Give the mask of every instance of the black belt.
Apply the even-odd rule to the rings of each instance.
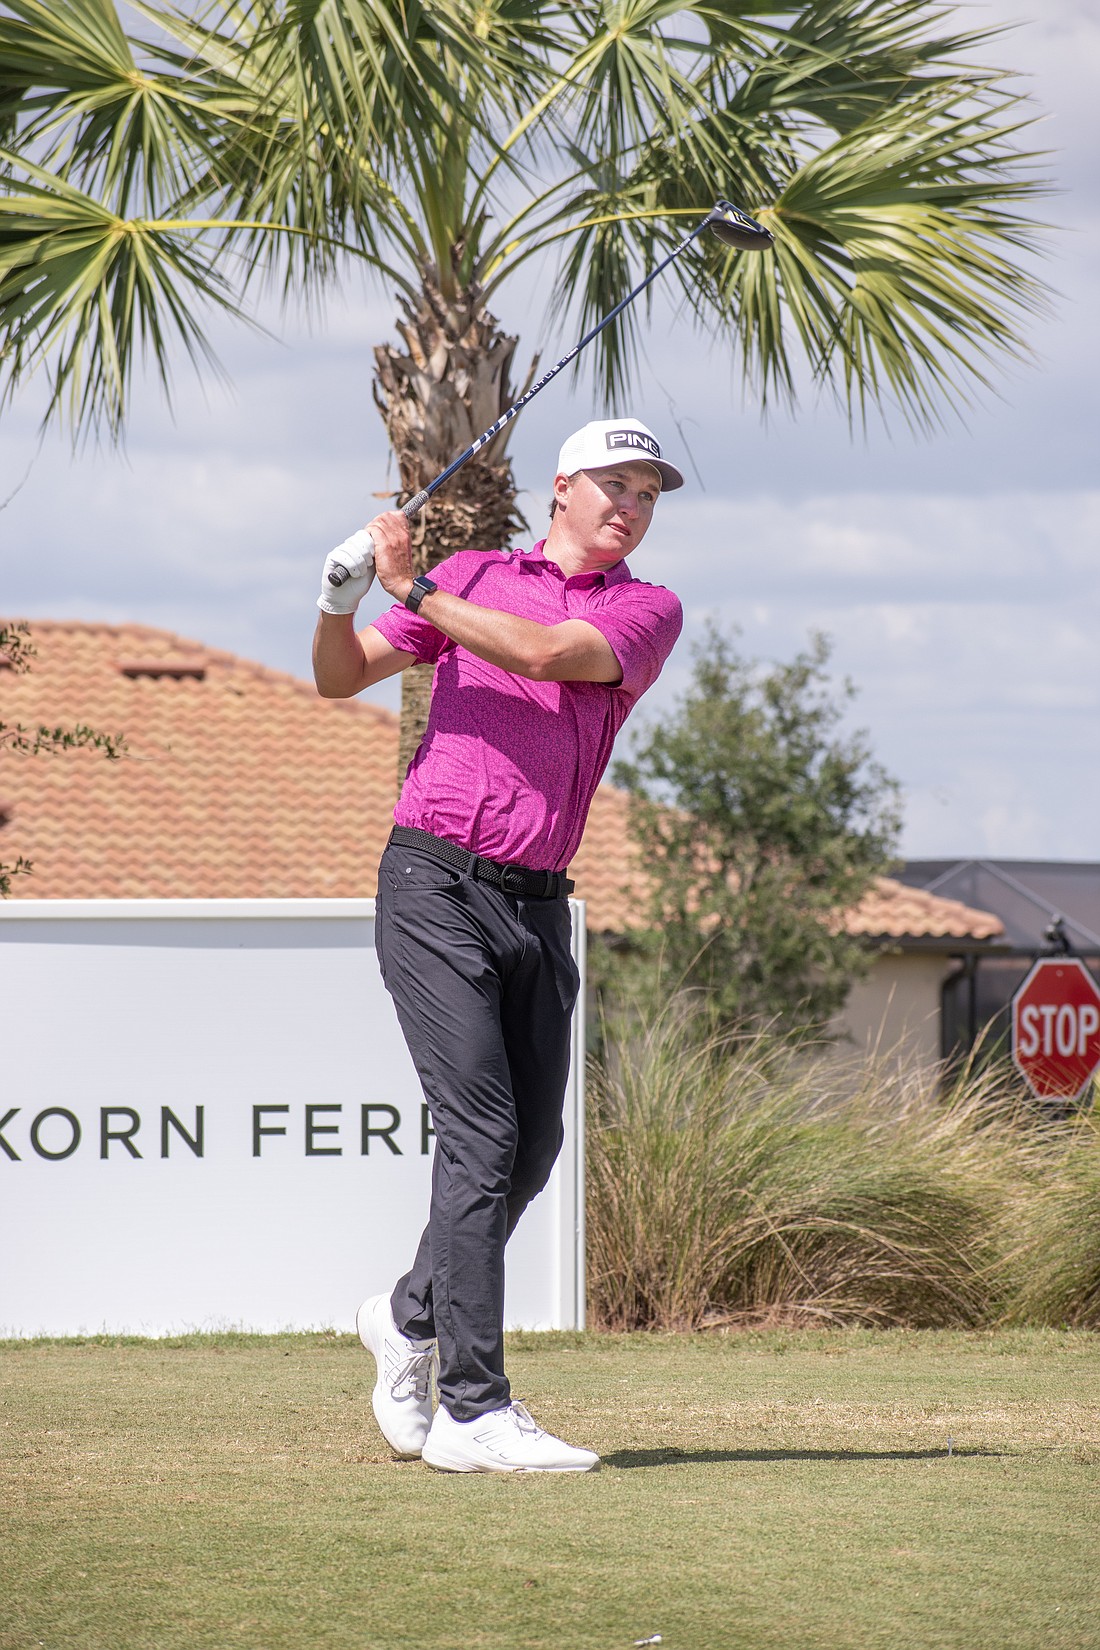
[[[481,857],[420,829],[394,826],[388,841],[392,844],[420,849],[442,861],[464,871],[475,879],[499,888],[504,892],[538,898],[560,898],[573,892],[576,884],[561,872],[534,870],[511,864],[500,864]]]

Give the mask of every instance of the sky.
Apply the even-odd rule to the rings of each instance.
[[[796,415],[761,417],[728,361],[658,304],[629,412],[649,423],[689,481],[661,502],[648,538],[630,561],[635,575],[672,586],[685,602],[685,637],[636,718],[669,712],[690,678],[691,648],[709,620],[739,631],[742,650],[759,659],[790,659],[816,630],[832,638],[832,668],[858,689],[849,724],[866,730],[874,754],[902,784],[905,856],[1100,859],[1100,286],[1100,182],[1095,84],[1100,70],[1100,11],[1091,0],[996,0],[956,8],[962,26],[1019,23],[985,57],[1020,72],[1044,120],[1037,133],[1058,193],[1035,211],[1057,227],[1042,269],[1056,293],[1050,316],[1028,325],[1031,359],[1002,373],[997,388],[939,434],[914,437],[903,423],[851,437],[845,415],[829,401],[805,399]],[[154,382],[136,384],[125,452],[93,447],[75,454],[66,434],[39,435],[42,392],[29,383],[0,420],[0,611],[28,617],[151,624],[306,678],[323,555],[380,507],[373,495],[394,485],[383,428],[370,396],[374,345],[394,336],[392,296],[354,280],[314,326],[265,310],[274,337],[218,324],[212,332],[232,387],[199,381],[181,361],[170,414]],[[520,415],[510,448],[533,541],[542,536],[558,446],[598,409],[564,373]],[[520,336],[517,369],[538,351],[544,369],[574,341],[543,322],[552,268],[503,289],[499,318]],[[381,607],[377,585],[360,610],[365,622]],[[370,695],[395,706],[393,683]]]

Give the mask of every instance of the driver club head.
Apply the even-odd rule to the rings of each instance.
[[[743,251],[761,251],[774,244],[774,237],[770,231],[751,217],[744,211],[727,200],[719,199],[706,222],[718,238],[725,244]]]

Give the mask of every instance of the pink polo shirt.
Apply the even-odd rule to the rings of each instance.
[[[396,604],[373,623],[392,646],[436,667],[426,733],[409,768],[394,815],[397,824],[423,829],[487,858],[537,869],[565,870],[580,842],[592,797],[610,759],[614,739],[635,703],[657,678],[682,628],[681,603],[670,590],[634,579],[622,560],[607,572],[568,577],[542,554],[543,540],[530,551],[462,551],[441,562],[430,574],[439,587],[489,609],[510,612],[546,625],[583,618],[608,640],[622,669],[622,684],[531,681],[486,662],[447,638],[427,621]]]

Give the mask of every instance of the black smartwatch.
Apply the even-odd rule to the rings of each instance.
[[[423,574],[416,577],[406,598],[404,604],[409,611],[416,614],[425,596],[438,590],[437,584]]]

